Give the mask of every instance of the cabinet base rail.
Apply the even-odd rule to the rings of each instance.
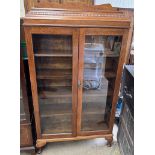
[[[110,146],[111,147],[113,140],[113,134],[108,134],[104,135],[98,135],[84,136],[80,136],[65,138],[61,138],[47,139],[37,139],[36,146],[37,149],[42,149],[47,143],[54,142],[68,141],[81,140],[88,139],[101,138],[105,138],[107,141],[107,146]]]

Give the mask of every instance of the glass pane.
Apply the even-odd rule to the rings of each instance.
[[[82,118],[82,130],[85,131],[103,130],[108,129],[108,123],[111,109],[112,99],[113,94],[117,68],[121,46],[122,37],[120,36],[91,36],[89,35],[85,37],[84,62],[84,66],[83,83],[83,97]]]
[[[21,121],[26,120],[26,114],[25,116],[24,106],[23,99],[22,90],[20,86],[20,119]]]
[[[51,134],[68,133],[72,133],[72,36],[68,35],[41,35],[33,35],[33,40],[34,50],[36,69],[37,79],[38,91],[39,101],[41,120],[41,130],[43,134]]]

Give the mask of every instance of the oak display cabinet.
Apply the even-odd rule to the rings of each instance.
[[[130,31],[132,28],[132,20],[127,11],[120,11],[114,8],[101,6],[99,11],[96,11],[96,7],[93,8],[87,8],[88,11],[84,12],[80,10],[76,10],[64,9],[60,10],[40,9],[33,9],[28,13],[24,19],[24,27],[27,46],[29,65],[31,83],[34,109],[37,134],[36,148],[42,148],[48,142],[64,141],[85,139],[98,138],[104,138],[108,141],[108,145],[111,145],[113,137],[112,132],[115,114],[115,109],[117,101],[123,65],[125,63],[128,52],[130,36]]]

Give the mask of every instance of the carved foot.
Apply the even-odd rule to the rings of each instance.
[[[113,136],[108,137],[104,138],[107,140],[107,146],[110,147],[112,146],[113,138]]]
[[[46,141],[42,140],[37,141],[39,140],[37,140],[36,146],[37,150],[37,154],[41,154],[42,150],[42,148],[46,145]]]

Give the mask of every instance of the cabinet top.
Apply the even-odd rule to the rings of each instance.
[[[24,18],[24,25],[27,26],[37,26],[41,25],[48,26],[62,26],[81,27],[112,27],[129,28],[131,25],[133,14],[131,11],[122,9],[114,8],[110,5],[100,5],[96,6],[92,6],[81,8],[73,8],[75,9],[69,8],[34,8],[29,11]]]

